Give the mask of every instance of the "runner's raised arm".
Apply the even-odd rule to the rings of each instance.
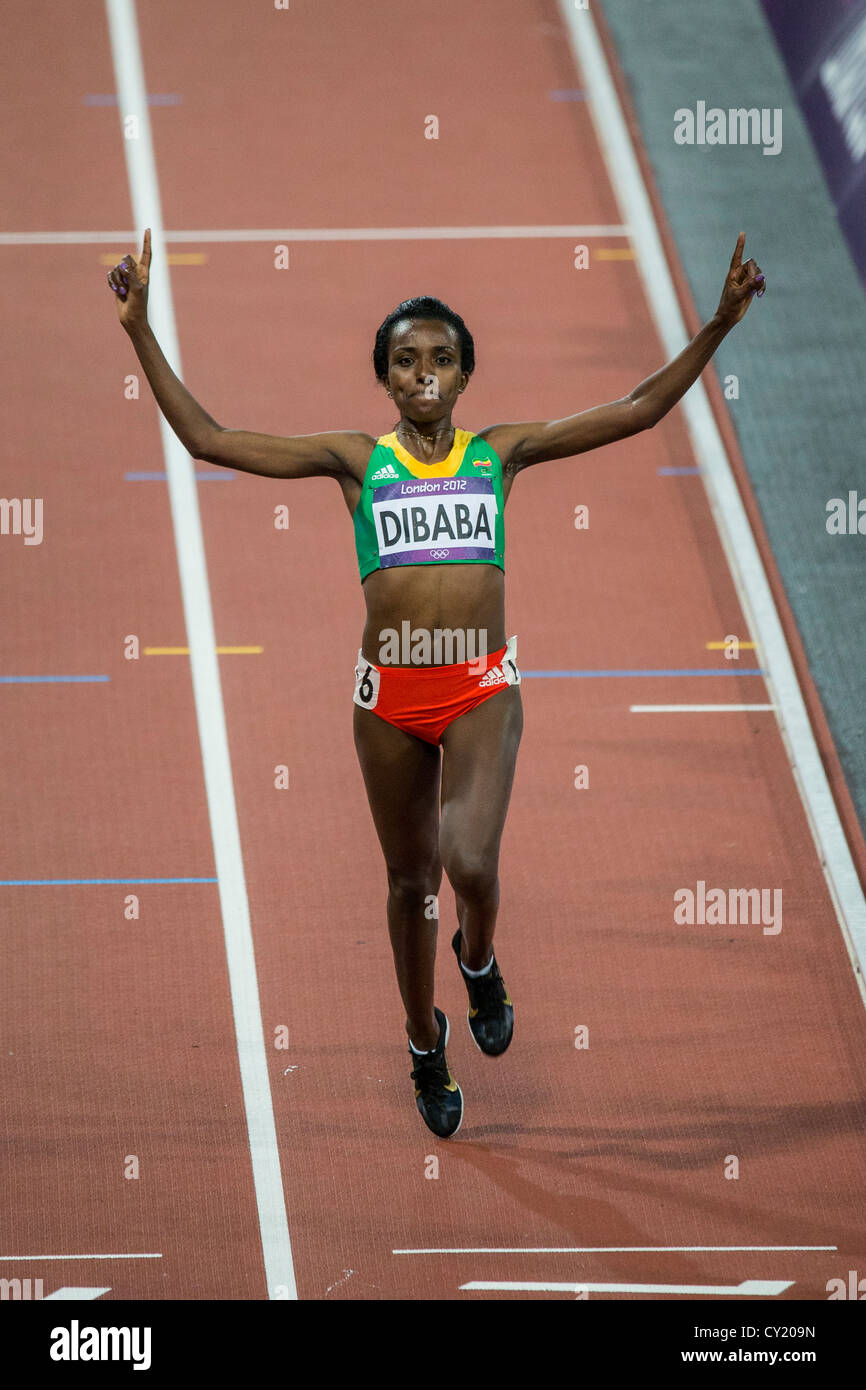
[[[146,317],[151,258],[151,231],[145,230],[141,257],[128,255],[108,272],[108,284],[116,294],[119,320],[129,336],[162,413],[184,447],[194,458],[252,473],[281,478],[320,476],[344,476],[365,465],[375,441],[361,432],[343,431],[285,437],[222,428],[199,404],[171,369]]]

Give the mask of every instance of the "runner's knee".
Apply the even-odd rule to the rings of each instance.
[[[498,865],[496,859],[489,856],[474,854],[463,847],[454,851],[447,860],[445,865],[449,880],[455,892],[465,901],[486,901],[496,894]]]
[[[387,871],[389,893],[391,900],[407,910],[423,909],[427,904],[429,899],[437,895],[441,883],[442,869],[438,862],[430,865],[393,868],[389,865]]]

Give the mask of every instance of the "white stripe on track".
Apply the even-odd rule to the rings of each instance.
[[[771,704],[659,704],[657,705],[633,705],[629,707],[630,712],[649,713],[670,713],[674,712],[703,713],[771,711],[777,708]]]
[[[749,1280],[736,1285],[723,1286],[623,1283],[525,1281],[472,1281],[460,1286],[460,1290],[479,1291],[509,1291],[585,1293],[595,1292],[655,1294],[705,1295],[710,1296],[775,1297],[791,1287],[793,1281]]]
[[[95,1300],[111,1290],[110,1286],[89,1287],[73,1286],[64,1286],[45,1296],[44,1301],[80,1301]]]
[[[131,1253],[125,1254],[101,1253],[99,1254],[59,1254],[37,1255],[0,1255],[0,1263],[19,1261],[32,1261],[30,1262],[65,1260],[94,1260],[157,1259],[163,1258],[162,1253]]]
[[[498,225],[455,227],[444,226],[387,228],[189,230],[165,231],[162,235],[167,243],[232,243],[282,241],[307,242],[498,239],[517,239],[586,237],[590,238],[629,237],[629,228],[622,225],[537,225],[515,226]],[[57,232],[0,232],[0,246],[94,244],[134,241],[136,233],[129,231],[63,231]]]
[[[866,901],[821,760],[783,630],[754,536],[703,384],[699,379],[681,400],[694,452],[701,469],[719,534],[748,626],[765,658],[767,682],[777,710],[778,723],[860,991],[866,1004]],[[591,12],[559,0],[608,172],[622,215],[632,230],[635,259],[659,335],[669,359],[677,355],[689,340],[643,178]]]
[[[160,413],[159,418],[174,530],[211,829],[217,873],[235,1027],[268,1296],[296,1299],[297,1295],[264,1038],[252,935],[217,657],[206,564],[193,463]],[[105,0],[122,126],[125,115],[136,114],[139,121],[139,138],[124,140],[133,216],[140,229],[150,225],[157,268],[149,292],[149,317],[169,362],[181,377],[179,348],[167,265],[160,201],[134,0]]]
[[[391,1255],[644,1255],[697,1254],[701,1252],[711,1251],[715,1254],[748,1251],[775,1251],[838,1250],[838,1245],[467,1245],[463,1247],[433,1247],[428,1250],[392,1250]]]

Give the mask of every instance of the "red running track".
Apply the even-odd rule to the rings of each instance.
[[[695,466],[679,411],[650,433],[581,459],[543,465],[519,478],[507,510],[509,630],[519,633],[522,670],[718,670],[719,676],[525,680],[526,728],[504,846],[497,952],[517,1007],[515,1045],[496,1063],[476,1052],[465,1027],[463,986],[443,951],[437,997],[453,1021],[449,1058],[467,1099],[464,1126],[451,1143],[435,1141],[416,1115],[384,917],[384,874],[351,741],[351,687],[363,613],[348,515],[329,481],[283,483],[226,474],[198,487],[218,644],[262,647],[261,653],[219,657],[286,1205],[299,1293],[303,1299],[571,1298],[574,1291],[460,1290],[470,1280],[625,1285],[590,1297],[640,1298],[640,1285],[728,1287],[753,1279],[785,1282],[784,1299],[824,1298],[827,1280],[864,1266],[863,1005],[773,714],[634,715],[632,703],[768,703],[753,651],[736,668],[705,644],[747,631],[699,477],[658,472]],[[3,535],[3,674],[106,674],[102,682],[2,684],[2,880],[3,935],[3,1131],[7,1160],[0,1275],[109,1290],[106,1299],[262,1299],[267,1293],[216,883],[129,885],[131,878],[215,878],[188,658],[123,653],[133,633],[142,648],[186,645],[167,485],[125,475],[164,467],[154,402],[123,396],[136,359],[118,327],[100,260],[134,245],[81,244],[1,247],[0,272],[13,323],[3,493],[44,499],[43,544]],[[614,225],[620,220],[585,104],[560,96],[581,86],[553,3],[446,0],[402,23],[388,4],[262,7],[142,0],[138,10],[148,91],[177,99],[149,109],[167,229]],[[663,360],[633,261],[601,254],[629,248],[624,237],[589,237],[591,270],[573,268],[574,237],[292,242],[289,271],[275,271],[273,241],[174,243],[171,251],[200,258],[170,271],[186,382],[220,423],[281,433],[393,425],[368,362],[376,325],[406,295],[433,292],[459,308],[476,336],[479,365],[458,424],[559,416],[625,393]],[[80,4],[75,41],[19,12],[8,17],[5,141],[17,140],[5,230],[89,232],[133,225],[117,108],[87,100],[116,90],[102,6]],[[782,890],[783,930],[675,924],[673,893],[698,883]],[[441,942],[454,931],[453,899],[443,888]],[[731,248],[707,247],[722,277]],[[289,506],[289,530],[273,528],[277,505]],[[439,140],[423,138],[428,114],[439,117]],[[274,789],[274,767],[285,764],[290,788]],[[574,788],[576,766],[589,767],[589,788]],[[60,1262],[54,1255],[124,1255]]]

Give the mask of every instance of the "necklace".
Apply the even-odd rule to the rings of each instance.
[[[448,431],[443,431],[432,435],[426,434],[422,434],[403,425],[403,432],[423,441],[436,443],[441,438],[447,434],[453,437],[454,433],[454,427],[449,427]]]

